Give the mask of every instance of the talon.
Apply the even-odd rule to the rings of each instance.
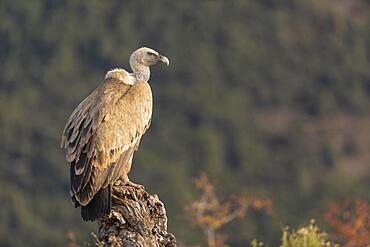
[[[116,186],[120,186],[121,185],[121,181],[119,180],[118,180],[112,185]]]
[[[122,184],[125,186],[135,187],[134,188],[145,190],[144,189],[146,188],[142,185],[134,183],[129,180],[128,181],[124,181],[126,182]]]

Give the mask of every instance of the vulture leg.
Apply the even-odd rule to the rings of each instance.
[[[127,178],[127,180],[124,184],[124,186],[128,186],[133,187],[139,189],[143,189],[144,191],[145,187],[142,185],[134,183]]]
[[[133,154],[135,150],[134,148],[130,148],[130,149],[123,153],[120,158],[116,165],[117,166],[121,168],[117,171],[117,174],[113,177],[119,176],[118,178],[114,184],[114,185],[119,186],[128,186],[133,187],[139,189],[144,189],[144,186],[140,185],[141,184],[136,184],[130,181],[128,177],[128,173],[130,172],[132,163],[133,155]]]
[[[133,187],[139,189],[144,189],[146,188],[142,185],[134,183],[131,181],[129,179],[126,173],[125,175],[121,176],[117,182],[116,181],[115,185],[124,186],[128,186]]]

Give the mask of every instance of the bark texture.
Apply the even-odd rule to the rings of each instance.
[[[150,195],[145,190],[127,186],[114,186],[112,195],[112,210],[110,215],[102,218],[98,221],[99,230],[98,231],[99,246],[130,247],[145,247],[149,246],[164,247],[177,247],[175,236],[167,231],[167,219],[164,205],[159,199],[157,195]]]

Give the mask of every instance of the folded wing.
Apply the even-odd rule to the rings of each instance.
[[[150,124],[152,109],[152,96],[150,87],[146,81],[139,81],[132,85],[128,83],[122,83],[129,78],[128,72],[123,71],[127,74],[121,74],[119,78],[114,77],[108,78],[82,102],[78,106],[72,113],[65,127],[62,137],[61,146],[66,148],[66,159],[71,165],[70,169],[71,185],[71,196],[76,206],[86,206],[100,189],[104,188],[129,172],[131,159],[134,152],[137,148],[141,138]]]

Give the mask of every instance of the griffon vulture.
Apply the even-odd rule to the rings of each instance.
[[[103,82],[75,108],[68,120],[62,133],[61,147],[66,149],[66,159],[70,164],[70,194],[75,207],[81,207],[81,216],[86,221],[93,221],[111,212],[111,185],[119,184],[137,187],[143,187],[132,182],[127,178],[130,170],[134,153],[138,148],[141,137],[149,127],[152,113],[152,93],[148,82],[150,75],[150,66],[155,64],[162,63],[169,65],[169,60],[154,50],[146,47],[142,47],[133,52],[129,61],[132,70],[132,74],[123,69],[113,69],[107,73]]]

